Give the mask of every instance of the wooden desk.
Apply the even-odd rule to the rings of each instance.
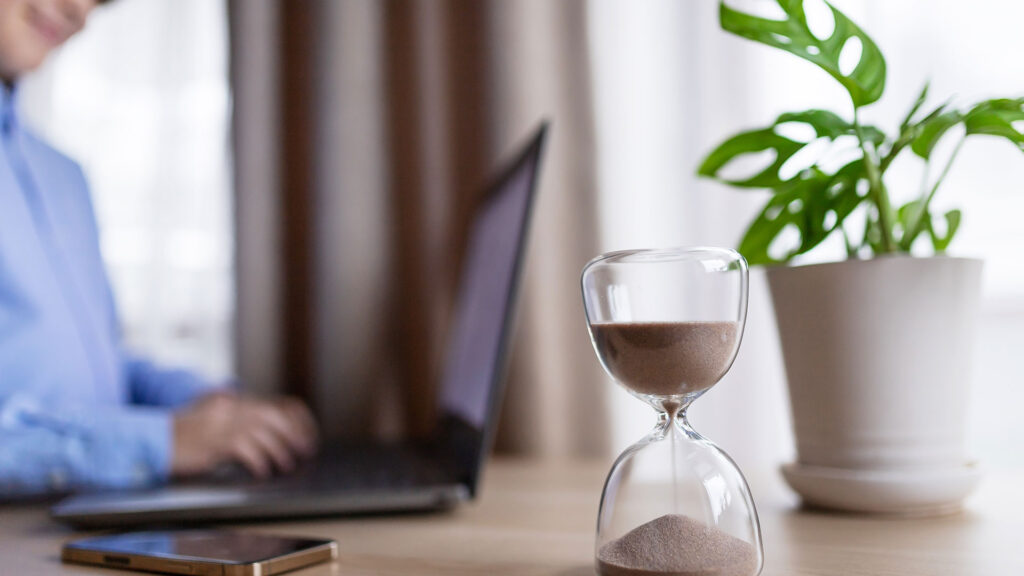
[[[341,546],[339,562],[310,568],[294,573],[303,576],[340,575],[456,575],[485,574],[577,576],[592,575],[593,538],[600,488],[610,462],[568,465],[505,461],[498,461],[489,467],[481,501],[449,513],[375,518],[322,520],[246,525],[252,530],[336,538]],[[936,519],[900,520],[839,516],[796,510],[796,498],[786,490],[775,472],[765,469],[750,478],[761,519],[766,551],[765,575],[997,575],[1024,574],[1024,473],[990,473],[963,513]],[[44,506],[0,507],[0,575],[45,576],[51,574],[119,574],[111,570],[61,565],[58,549],[65,540],[80,536],[49,521]]]

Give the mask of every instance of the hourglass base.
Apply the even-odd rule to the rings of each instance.
[[[982,473],[974,462],[956,468],[921,470],[855,470],[790,463],[782,466],[781,471],[786,481],[808,505],[857,513],[912,517],[946,515],[961,510],[963,500],[977,485]]]

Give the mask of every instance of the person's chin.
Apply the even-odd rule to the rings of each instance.
[[[34,45],[30,48],[27,47],[20,52],[12,64],[18,76],[26,74],[38,68],[45,60],[51,49],[48,47]]]

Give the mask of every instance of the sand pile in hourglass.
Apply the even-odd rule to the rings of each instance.
[[[667,514],[636,528],[601,548],[598,554],[599,573],[605,576],[750,576],[756,564],[756,552],[751,544],[683,515]]]
[[[726,372],[734,354],[739,326],[737,322],[618,322],[614,323],[596,323],[591,326],[595,343],[608,370],[622,384],[638,394],[662,397],[695,395],[713,386]],[[674,575],[679,576],[747,576],[756,566],[756,552],[753,545],[681,514],[666,514],[640,526],[602,547],[598,552],[598,569],[603,576]]]

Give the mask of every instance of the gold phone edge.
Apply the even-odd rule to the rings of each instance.
[[[122,565],[108,561],[105,557],[111,554],[98,551],[77,549],[66,547],[62,549],[61,558],[62,562],[159,573],[184,574],[198,576],[272,576],[315,564],[336,559],[338,553],[337,542],[331,541],[312,548],[295,552],[265,561],[247,564],[227,564],[188,560],[176,560],[120,552],[116,556],[129,558],[130,564]]]
[[[129,559],[129,564],[125,565],[109,561],[105,558],[112,555],[108,552],[78,549],[63,547],[61,557],[62,561],[72,563],[140,571],[160,573],[183,574],[197,576],[221,576],[225,574],[223,564],[208,562],[188,560],[177,560],[120,552],[116,553],[116,557],[123,557]]]

